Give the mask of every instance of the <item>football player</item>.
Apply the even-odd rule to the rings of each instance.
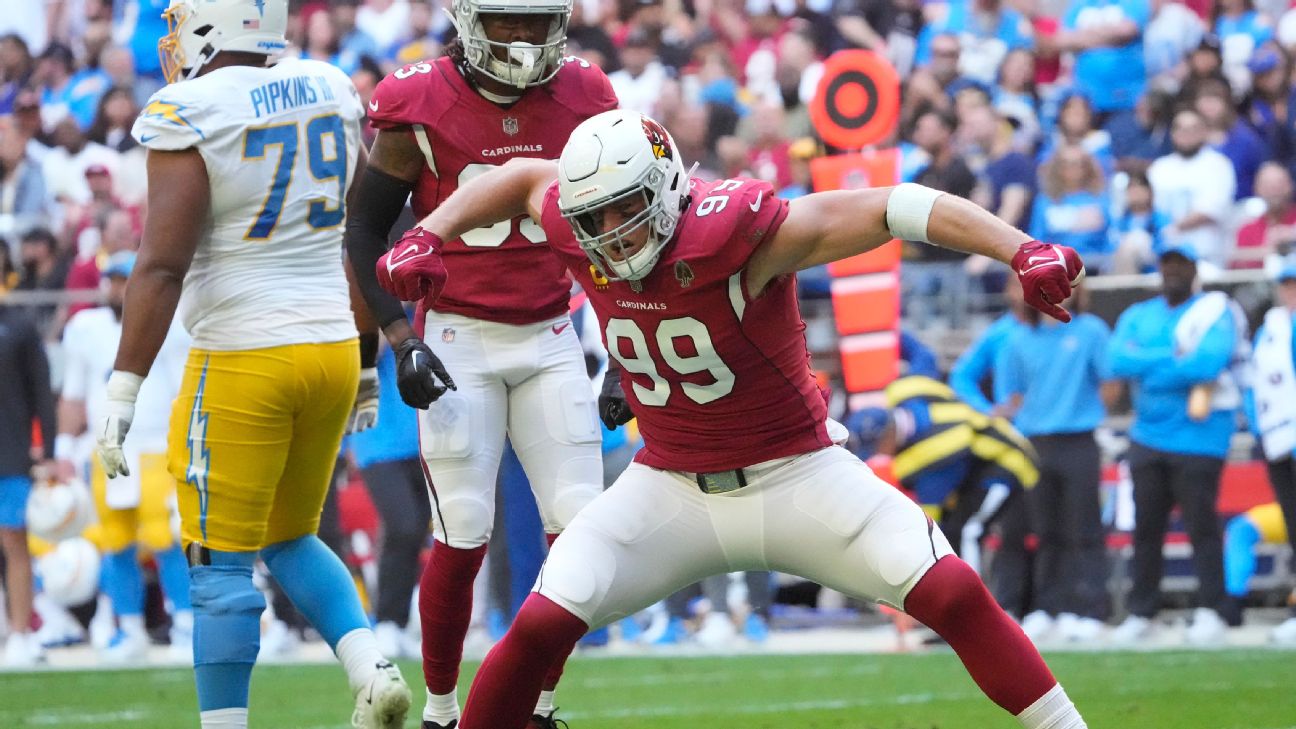
[[[826,405],[811,374],[796,296],[795,271],[858,254],[895,238],[930,242],[1009,263],[1022,281],[1026,302],[1062,320],[1070,316],[1060,305],[1083,273],[1082,261],[1071,248],[1039,243],[968,201],[917,185],[817,193],[786,203],[765,182],[737,178],[708,183],[691,181],[668,133],[656,122],[633,112],[613,111],[595,117],[574,130],[558,161],[518,160],[465,186],[396,245],[389,257],[399,260],[414,250],[440,250],[442,241],[505,216],[530,214],[587,293],[602,323],[608,351],[621,363],[622,385],[646,445],[616,483],[577,516],[549,555],[536,586],[503,640],[490,652],[471,689],[460,729],[522,729],[527,699],[539,693],[543,671],[587,630],[640,610],[682,586],[712,574],[740,570],[773,570],[795,574],[850,595],[903,609],[947,640],[985,694],[1031,729],[1086,726],[1036,650],[918,505],[878,478],[848,450],[834,445],[826,423]],[[396,284],[417,286],[397,267]]]
[[[540,225],[523,214],[447,238],[435,259],[415,250],[375,271],[375,263],[387,249],[388,235],[408,198],[420,218],[435,209],[459,186],[515,158],[556,159],[570,132],[583,120],[617,105],[610,83],[600,69],[563,54],[573,0],[455,0],[451,12],[460,37],[441,58],[404,66],[379,83],[369,104],[369,121],[379,130],[359,190],[360,205],[348,224],[348,249],[363,292],[397,355],[399,390],[407,404],[427,410],[419,414],[421,450],[431,491],[435,544],[419,585],[427,702],[423,714],[425,729],[452,728],[460,715],[456,689],[464,640],[471,620],[472,585],[484,558],[494,519],[495,487],[506,435],[527,474],[549,542],[602,490],[601,437],[578,337],[568,315],[570,281],[560,260],[549,251]],[[449,281],[435,304],[418,287],[382,289],[400,270],[433,260],[448,272]],[[553,727],[553,693],[564,661],[549,667],[534,713],[534,726]],[[421,302],[411,328],[398,299]],[[436,370],[441,383],[424,385],[423,374]],[[420,336],[435,345],[438,360]]]
[[[107,662],[128,663],[144,659],[150,642],[144,623],[144,591],[137,547],[142,546],[154,555],[163,591],[173,608],[171,638],[174,656],[187,656],[192,646],[193,615],[190,603],[188,565],[171,527],[171,505],[176,496],[176,482],[167,471],[166,446],[167,414],[179,390],[190,338],[178,321],[171,324],[151,372],[141,387],[131,434],[123,449],[132,473],[108,480],[100,463],[91,461],[90,478],[101,535],[99,545],[103,552],[103,587],[118,618],[118,630],[104,652]],[[136,260],[136,253],[122,250],[108,258],[102,272],[108,305],[80,311],[69,320],[63,335],[64,368],[55,449],[60,478],[69,479],[79,476],[77,441],[88,423],[97,423],[103,415],[107,396],[105,384],[112,370],[121,335],[121,317],[125,287]]]
[[[132,134],[147,149],[148,209],[141,249],[125,295],[121,343],[107,386],[106,415],[97,426],[98,454],[108,479],[131,472],[122,450],[144,376],[148,374],[178,305],[193,342],[170,421],[169,472],[177,479],[182,538],[189,561],[194,622],[193,652],[202,727],[246,727],[249,684],[258,649],[263,597],[252,584],[252,566],[258,557],[339,657],[356,701],[352,722],[355,727],[400,727],[412,698],[398,670],[381,655],[346,566],[315,535],[344,428],[370,422],[377,388],[368,347],[362,377],[356,325],[366,312],[353,313],[340,247],[352,180],[364,162],[359,132],[363,111],[353,84],[337,68],[318,61],[286,59],[267,67],[268,58],[284,49],[288,0],[171,0],[165,14],[170,31],[158,44],[169,85],[156,93],[138,117]]]

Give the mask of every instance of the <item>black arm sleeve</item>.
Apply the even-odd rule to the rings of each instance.
[[[384,328],[392,322],[405,317],[404,309],[398,299],[381,288],[375,270],[378,260],[387,250],[388,234],[400,215],[415,184],[370,167],[364,171],[356,192],[356,204],[351,206],[345,233],[345,246],[355,274],[357,283],[377,323]]]

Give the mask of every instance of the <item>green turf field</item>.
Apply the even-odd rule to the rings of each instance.
[[[665,727],[720,729],[1010,729],[1019,725],[981,696],[952,654],[920,655],[753,656],[712,658],[633,658],[577,659],[569,665],[557,702],[574,729],[661,729]],[[1296,651],[1239,650],[1214,652],[1074,653],[1049,655],[1049,662],[1083,711],[1091,729],[1296,729]],[[0,727],[130,727],[136,729],[196,727],[195,700],[189,672],[179,670],[0,674]],[[340,670],[332,665],[258,667],[253,683],[251,727],[269,729],[342,729],[348,725],[350,705]],[[407,678],[418,679],[418,665],[403,664]]]

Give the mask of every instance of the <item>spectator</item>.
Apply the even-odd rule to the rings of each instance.
[[[788,152],[790,144],[785,131],[785,114],[781,104],[765,102],[755,105],[745,121],[750,120],[750,124],[746,125],[750,135],[747,166],[756,178],[770,182],[776,191],[791,184],[790,162]]]
[[[1152,16],[1144,34],[1144,57],[1148,79],[1154,86],[1177,87],[1186,73],[1185,62],[1190,53],[1199,46],[1206,29],[1201,17],[1178,0],[1151,0]]]
[[[646,32],[636,29],[627,36],[621,55],[622,68],[608,76],[622,108],[631,109],[650,116],[655,112],[657,101],[668,78],[668,72],[658,59],[656,40]]]
[[[428,1],[415,0],[412,4],[406,0],[365,0],[355,12],[354,21],[356,28],[372,40],[377,51],[377,57],[392,57],[403,32],[409,28],[414,12],[412,6],[422,6],[430,10]],[[414,60],[424,60],[425,57]]]
[[[931,38],[931,61],[925,67],[915,70],[906,82],[902,99],[902,125],[912,124],[918,115],[929,108],[946,111],[952,107],[951,90],[957,90],[957,85],[961,80],[959,73],[960,41],[955,35],[943,34]]]
[[[1078,145],[1067,145],[1058,149],[1040,169],[1040,191],[1036,196],[1031,216],[1030,233],[1034,238],[1062,244],[1076,249],[1085,261],[1086,268],[1093,273],[1102,273],[1108,267],[1107,212],[1108,204],[1104,190],[1105,178],[1097,160]]]
[[[33,164],[42,165],[50,149],[45,143],[46,139],[42,133],[40,103],[39,95],[33,90],[25,89],[20,91],[14,103],[13,118],[18,130],[27,140],[27,156]]]
[[[108,78],[110,85],[110,89],[123,88],[130,90],[132,101],[139,107],[146,105],[148,97],[141,94],[144,88],[151,88],[152,84],[141,83],[136,73],[134,62],[134,56],[128,48],[118,45],[113,45],[104,49],[100,55],[99,62],[100,68]]]
[[[54,129],[66,116],[72,116],[82,130],[88,129],[93,120],[100,97],[108,90],[109,82],[106,75],[97,69],[86,68],[78,70],[72,51],[64,45],[55,43],[50,45],[40,57],[32,81],[40,88],[42,95],[42,124],[47,129]]]
[[[1238,118],[1227,84],[1221,81],[1198,84],[1194,105],[1206,124],[1208,131],[1208,141],[1212,147],[1228,158],[1234,169],[1236,190],[1235,199],[1251,197],[1255,175],[1261,163],[1272,156],[1272,151],[1267,148],[1262,139],[1250,125]]]
[[[972,112],[962,128],[969,141],[979,149],[985,163],[979,175],[979,185],[972,199],[1012,226],[1024,229],[1028,227],[1030,206],[1035,184],[1035,171],[1033,163],[1013,146],[1014,129],[1007,120],[988,107]]]
[[[919,35],[915,63],[920,68],[931,62],[931,41],[934,36],[948,34],[959,38],[961,51],[959,69],[962,75],[985,84],[993,83],[1006,54],[1012,50],[1033,48],[1032,28],[1028,20],[1015,10],[1004,6],[1003,0],[966,0],[932,5],[928,23]]]
[[[1111,146],[1111,137],[1109,133],[1096,127],[1094,109],[1088,98],[1081,93],[1070,93],[1064,97],[1060,104],[1055,134],[1046,140],[1037,160],[1042,164],[1047,162],[1057,148],[1068,145],[1078,146],[1097,160],[1104,176],[1112,174],[1115,164],[1115,158]]]
[[[1296,377],[1293,329],[1293,314],[1296,310],[1296,265],[1288,264],[1278,273],[1276,290],[1276,305],[1266,313],[1263,324],[1256,334],[1252,360],[1254,388],[1248,391],[1246,401],[1248,423],[1260,442],[1266,461],[1270,481],[1287,527],[1287,537],[1296,552],[1296,416]],[[1275,630],[1273,637],[1277,643],[1296,644],[1296,606],[1290,617]]]
[[[66,278],[68,268],[66,262],[59,258],[57,239],[47,228],[36,228],[21,236],[20,257],[22,267],[18,289],[26,291],[60,291]]]
[[[833,7],[835,29],[847,46],[874,50],[889,60],[902,78],[908,77],[913,68],[918,38],[924,22],[921,4],[918,0],[836,0]]]
[[[434,3],[423,0],[417,0],[409,4],[408,29],[404,33],[394,55],[396,62],[403,65],[437,57],[440,55],[452,29],[449,19],[444,13],[438,12]],[[365,63],[362,57],[361,67]]]
[[[1207,128],[1199,112],[1186,108],[1174,115],[1171,130],[1172,153],[1157,159],[1148,170],[1155,207],[1170,222],[1160,231],[1166,247],[1190,246],[1202,262],[1223,268],[1229,253],[1225,232],[1234,197],[1235,174],[1228,158],[1206,146]]]
[[[0,35],[18,35],[34,53],[39,53],[44,49],[49,38],[48,20],[46,3],[35,3],[26,2],[8,4],[0,15]]]
[[[51,140],[55,145],[43,159],[42,170],[45,178],[47,194],[56,202],[84,204],[91,200],[91,192],[86,180],[86,172],[91,166],[102,165],[116,178],[120,161],[119,153],[101,144],[89,140],[75,121],[68,116],[54,128]]]
[[[1131,168],[1145,169],[1150,162],[1170,151],[1169,131],[1174,102],[1173,96],[1162,90],[1150,89],[1137,100],[1133,114],[1113,117],[1105,127],[1111,139],[1111,151],[1116,160],[1116,167],[1127,170]]]
[[[55,406],[45,349],[38,330],[19,307],[0,306],[0,549],[5,561],[4,587],[7,594],[7,617],[11,632],[6,642],[2,663],[9,667],[30,667],[43,658],[41,646],[30,631],[33,593],[31,563],[25,527],[25,508],[31,485],[30,475],[33,464],[33,422],[38,420],[43,444],[40,460],[47,473],[52,473],[55,426]]]
[[[996,362],[1006,344],[1018,329],[1027,323],[1027,313],[1029,309],[1023,300],[1021,287],[1011,276],[1004,292],[1009,309],[983,331],[962,353],[950,371],[949,383],[959,398],[983,413],[998,414],[1005,411],[990,400],[998,389],[994,380]]]
[[[377,58],[385,57],[382,50],[369,34],[358,28],[356,20],[361,0],[335,0],[329,4],[331,21],[330,28],[336,43],[337,53],[330,61],[349,75],[358,66],[360,59],[366,56]]]
[[[993,91],[992,99],[995,109],[1008,118],[1016,120],[1016,132],[1014,136],[1014,145],[1019,151],[1032,152],[1039,140],[1040,128],[1039,114],[1040,102],[1035,82],[1035,59],[1032,51],[1022,49],[1008,52],[999,70],[998,82]]]
[[[11,113],[19,92],[28,82],[33,72],[34,62],[27,46],[21,36],[10,34],[0,37],[0,115]]]
[[[40,166],[32,161],[27,154],[28,137],[19,126],[14,116],[0,116],[0,235],[19,233],[36,226],[48,224],[46,212],[46,193],[43,175]]]
[[[1100,114],[1132,110],[1146,83],[1146,72],[1143,56],[1143,33],[1150,19],[1150,9],[1147,0],[1071,0],[1063,21],[1063,29],[1057,36],[1057,44],[1062,50],[1075,52],[1074,76],[1076,85]]]
[[[804,137],[791,142],[787,148],[790,183],[777,191],[778,197],[789,200],[809,194],[813,191],[813,184],[811,172],[810,161],[820,154],[818,144],[813,138]],[[697,159],[692,157],[684,157],[688,159]]]
[[[996,389],[1006,401],[1016,429],[1029,439],[1038,457],[1041,477],[1035,488],[1026,492],[1024,502],[1038,539],[1034,575],[1035,610],[1024,617],[1023,628],[1034,639],[1054,630],[1068,641],[1092,641],[1101,634],[1106,613],[1106,555],[1099,494],[1101,455],[1093,434],[1106,415],[1100,392],[1109,380],[1105,353],[1110,330],[1100,318],[1083,311],[1083,294],[1073,295],[1068,306],[1074,317],[1067,327],[1030,309],[1031,323],[1016,329],[1001,352],[996,368]]]
[[[1238,230],[1236,249],[1230,261],[1230,268],[1260,268],[1267,257],[1272,255],[1287,256],[1296,246],[1296,207],[1293,203],[1293,181],[1286,167],[1276,162],[1270,161],[1261,165],[1255,179],[1255,194],[1265,203],[1265,212],[1258,218],[1245,224]]]
[[[1120,317],[1108,348],[1108,363],[1113,375],[1132,383],[1134,409],[1129,464],[1134,486],[1135,517],[1132,586],[1128,599],[1130,614],[1111,636],[1114,642],[1127,644],[1144,640],[1153,629],[1152,621],[1160,608],[1164,540],[1171,509],[1178,504],[1191,543],[1194,569],[1199,584],[1193,621],[1185,637],[1192,644],[1213,644],[1222,640],[1226,627],[1219,613],[1224,601],[1221,531],[1216,506],[1220,478],[1241,397],[1229,370],[1244,334],[1239,331],[1233,304],[1224,293],[1195,294],[1198,252],[1189,244],[1169,245],[1160,255],[1162,296],[1130,306]]]
[[[1197,47],[1189,55],[1186,66],[1187,74],[1179,86],[1177,100],[1181,104],[1190,104],[1195,97],[1197,85],[1203,81],[1228,80],[1224,73],[1221,42],[1218,36],[1213,33],[1206,33]]]
[[[1145,172],[1136,171],[1128,174],[1124,204],[1120,215],[1111,227],[1111,248],[1113,252],[1111,272],[1118,274],[1134,274],[1147,272],[1153,268],[1162,246],[1159,232],[1168,224],[1163,214],[1154,209],[1152,189]]]
[[[1252,77],[1252,89],[1245,106],[1247,119],[1264,140],[1274,159],[1291,168],[1296,162],[1296,91],[1292,84],[1292,60],[1285,50],[1275,44],[1268,44],[1258,50],[1248,64]]]
[[[330,13],[323,9],[317,9],[305,18],[305,28],[304,37],[301,48],[301,53],[303,57],[330,63],[336,63],[341,46],[336,27]],[[348,74],[355,69],[349,69]]]
[[[168,21],[162,16],[169,6],[169,0],[125,0],[121,2],[114,2],[114,42],[129,48],[133,54],[135,72],[149,81],[136,90],[143,96],[137,98],[146,99],[164,83],[157,46],[157,41],[168,33]]]
[[[1217,0],[1213,3],[1211,15],[1211,31],[1220,38],[1222,55],[1223,70],[1233,89],[1243,93],[1250,88],[1251,78],[1246,66],[1256,49],[1274,36],[1273,22],[1267,15],[1256,11],[1254,0]]]
[[[130,132],[133,124],[140,111],[135,101],[133,92],[129,88],[114,87],[101,98],[94,120],[87,133],[87,138],[91,141],[121,153],[126,152],[138,146]]]

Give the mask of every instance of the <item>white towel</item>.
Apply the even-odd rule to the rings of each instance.
[[[1212,410],[1234,410],[1240,406],[1242,389],[1249,381],[1248,368],[1250,349],[1246,334],[1246,318],[1240,307],[1226,293],[1216,291],[1203,294],[1194,301],[1176,324],[1174,335],[1176,356],[1181,356],[1196,349],[1205,335],[1225,313],[1234,317],[1236,336],[1232,355],[1228,364],[1215,381],[1212,403]]]
[[[1284,307],[1275,307],[1266,314],[1261,335],[1257,342],[1253,358],[1255,374],[1253,388],[1257,421],[1256,428],[1260,432],[1263,449],[1268,460],[1276,460],[1292,454],[1296,449],[1296,367],[1293,363],[1291,346],[1292,326],[1290,314]]]

